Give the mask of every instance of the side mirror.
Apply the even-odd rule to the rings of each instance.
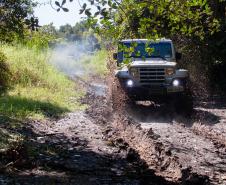
[[[117,60],[118,56],[118,54],[117,53],[113,53],[113,59],[116,60]]]
[[[180,60],[182,58],[182,54],[178,52],[176,52],[176,60]]]

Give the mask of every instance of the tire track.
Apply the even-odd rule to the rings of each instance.
[[[211,133],[209,126],[197,124],[196,120],[188,120],[175,114],[165,107],[159,107],[135,105],[129,111],[130,116],[138,122],[144,130],[152,129],[158,136],[158,140],[165,145],[166,148],[170,148],[173,155],[178,157],[179,162],[183,168],[187,168],[191,167],[192,171],[201,175],[210,177],[213,184],[226,184],[226,154],[224,142],[226,138],[221,134],[216,134],[213,128]]]

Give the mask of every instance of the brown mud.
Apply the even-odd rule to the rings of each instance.
[[[140,158],[145,161],[149,169],[152,169],[156,175],[160,176],[169,181],[181,184],[226,184],[226,150],[225,146],[226,136],[226,105],[223,98],[215,97],[208,99],[200,99],[195,96],[195,105],[191,119],[175,113],[174,108],[163,105],[156,105],[150,102],[132,102],[128,100],[117,81],[109,77],[108,86],[108,94],[104,99],[101,97],[95,97],[91,104],[87,112],[97,124],[106,124],[111,127],[107,133],[108,137],[114,139],[119,138],[125,142],[136,151]],[[93,96],[89,94],[87,103],[93,100]]]
[[[101,184],[149,185],[189,185],[226,184],[226,104],[223,99],[215,98],[203,100],[196,99],[194,111],[190,119],[184,117],[175,113],[172,108],[164,105],[158,105],[148,102],[132,102],[128,100],[115,79],[111,73],[106,81],[97,77],[93,78],[93,83],[88,83],[77,76],[72,78],[80,83],[80,87],[87,89],[87,94],[80,102],[89,105],[86,111],[74,112],[59,120],[35,121],[28,122],[20,131],[27,141],[11,150],[0,154],[1,159],[0,174],[0,184],[77,184],[86,185]]]
[[[132,147],[121,138],[116,136],[112,137],[109,134],[112,129],[111,124],[105,124],[113,118],[110,112],[112,110],[105,92],[106,88],[98,82],[97,84],[82,85],[88,90],[86,98],[80,101],[92,103],[87,111],[83,111],[71,113],[59,120],[33,121],[27,121],[22,128],[18,130],[25,138],[25,142],[9,150],[0,153],[1,160],[0,173],[0,185],[15,185],[46,184],[77,184],[86,185],[104,184],[131,185],[146,184],[155,185],[159,184],[166,185],[174,185],[178,184],[168,180],[159,175],[155,174],[155,171],[149,168],[147,164]],[[90,109],[94,106],[99,105],[94,110]]]
[[[154,171],[150,170],[147,165],[131,147],[126,143],[118,138],[111,140],[105,136],[109,128],[96,124],[90,119],[86,113],[82,112],[69,113],[64,119],[44,123],[36,122],[26,123],[29,125],[26,130],[27,138],[27,143],[17,151],[17,157],[13,156],[7,160],[5,156],[3,163],[12,160],[12,166],[0,174],[0,184],[59,184],[123,184],[127,185],[147,184],[154,185],[159,184],[168,185],[175,184],[166,180],[160,176],[155,175]]]

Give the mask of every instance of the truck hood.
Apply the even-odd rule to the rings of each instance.
[[[163,67],[174,67],[176,66],[176,62],[174,62],[170,61],[157,58],[148,58],[144,60],[142,59],[133,59],[133,60],[130,66],[133,67],[146,67],[150,66]]]

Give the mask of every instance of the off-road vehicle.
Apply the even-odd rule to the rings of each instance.
[[[144,39],[130,39],[126,40],[119,41],[119,48],[117,53],[114,53],[113,58],[117,60],[117,64],[118,68],[115,75],[118,79],[122,87],[128,96],[133,100],[140,100],[163,101],[168,102],[172,102],[177,111],[185,111],[190,112],[192,109],[192,99],[190,94],[189,85],[189,75],[188,70],[182,69],[178,69],[177,65],[177,61],[181,60],[181,53],[176,52],[172,40],[168,39],[162,39],[151,41]],[[148,48],[152,50],[150,53],[148,50]],[[122,64],[129,63],[126,65]],[[128,50],[133,51],[129,52]]]

